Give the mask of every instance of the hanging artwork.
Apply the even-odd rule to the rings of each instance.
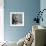
[[[24,26],[24,12],[10,12],[10,26]]]

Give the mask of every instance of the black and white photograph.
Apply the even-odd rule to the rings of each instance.
[[[24,26],[24,12],[10,12],[10,26]]]

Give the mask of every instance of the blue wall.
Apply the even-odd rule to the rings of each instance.
[[[45,26],[46,28],[46,11],[44,11],[42,17],[43,17],[43,21],[44,22],[40,21],[40,25]],[[43,11],[41,10],[46,9],[46,0],[41,0],[40,3],[40,10]]]
[[[36,17],[36,16],[35,12],[38,11],[39,11],[40,7],[40,0],[4,0],[4,34],[5,38],[4,36],[5,40],[10,41],[17,41],[21,38],[25,36],[32,28],[32,24],[34,24],[33,21],[34,17]],[[10,24],[10,12],[24,12],[24,26],[22,27],[23,26],[19,27],[11,27]]]

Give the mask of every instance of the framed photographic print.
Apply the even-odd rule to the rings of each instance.
[[[24,12],[10,12],[10,26],[24,26]]]

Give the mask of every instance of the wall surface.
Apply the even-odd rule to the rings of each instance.
[[[46,10],[43,12],[42,18],[43,16],[43,21],[44,22],[40,21],[40,25],[45,26],[46,28]],[[40,0],[40,7],[41,11],[44,9],[46,9],[46,4],[46,0]]]
[[[32,31],[32,24],[34,24],[33,20],[35,16],[36,17],[38,15],[34,14],[39,11],[40,7],[40,0],[4,0],[4,34],[5,40],[10,41],[17,41],[21,38],[25,36],[31,29]],[[18,27],[14,27],[10,26],[10,12],[24,12],[24,26],[22,27],[23,26]]]

